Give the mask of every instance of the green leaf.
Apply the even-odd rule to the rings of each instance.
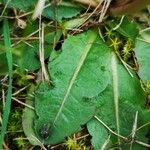
[[[18,45],[16,48],[19,50],[23,51],[22,52],[21,57],[20,55],[19,59],[16,59],[16,63],[18,66],[22,71],[26,69],[30,71],[32,71],[36,70],[40,68],[40,63],[37,51],[38,51],[38,42],[34,42],[33,44],[32,42],[32,47],[23,43]]]
[[[112,81],[111,82],[105,90],[99,96],[99,102],[96,116],[101,120],[111,129],[118,134],[122,135],[122,136],[126,137],[130,135],[132,131],[133,125],[135,118],[136,111],[138,111],[138,115],[137,126],[139,127],[143,125],[145,123],[149,122],[149,119],[145,117],[145,114],[149,116],[150,114],[150,113],[145,110],[144,111],[145,96],[140,84],[140,83],[135,73],[131,72],[133,76],[132,78],[130,75],[124,67],[117,59],[114,54],[112,56],[110,68],[110,72],[112,77]],[[110,134],[111,136],[108,145],[112,147],[116,144],[120,145],[122,148],[126,149],[130,145],[124,143],[121,138],[112,136],[113,135],[110,131],[106,137],[106,134],[101,134],[100,136],[100,131],[98,130],[105,130],[101,133],[106,133],[107,128],[101,128],[102,125],[99,121],[99,124],[92,121],[88,123],[88,129],[90,133],[93,137],[92,141],[93,145],[97,150],[97,146],[100,150],[104,144],[106,140],[105,140],[109,135]],[[146,135],[149,131],[147,129],[142,132],[137,132],[136,135],[136,139],[140,140],[146,143],[147,142]],[[95,130],[91,130],[92,127],[96,125]],[[138,145],[137,144],[133,143],[133,148]],[[94,140],[98,140],[99,138],[99,142],[98,142]],[[101,144],[102,142],[103,140],[103,144]]]
[[[107,70],[108,62],[110,54],[110,50],[100,39],[98,35],[95,31],[89,31],[75,36],[70,36],[63,45],[61,54],[58,55],[56,52],[53,52],[50,61],[49,66],[49,70],[53,83],[53,87],[49,88],[49,86],[44,83],[40,85],[38,90],[36,91],[35,100],[35,108],[38,118],[35,122],[35,127],[36,133],[39,139],[44,140],[44,144],[53,144],[62,141],[64,137],[68,136],[81,128],[79,126],[84,124],[92,117],[95,112],[95,105],[96,101],[91,100],[100,93],[106,88],[109,81],[109,75]],[[49,132],[49,136],[43,135],[43,131],[46,127]],[[48,138],[42,138],[42,136]]]
[[[103,125],[100,124],[99,121],[95,120],[97,119],[92,119],[87,123],[87,127],[90,135],[92,135],[92,139],[91,143],[92,141],[92,145],[94,149],[95,150],[100,150],[100,147],[101,149],[103,144],[104,146],[104,144],[109,138],[108,132]]]
[[[113,27],[119,26],[117,29],[117,31],[125,37],[127,38],[131,38],[132,40],[136,40],[134,39],[138,36],[139,32],[139,31],[135,22],[132,20],[126,17],[124,17],[122,22],[121,23],[120,25],[120,21],[122,20],[119,20],[119,22],[116,22],[116,21],[112,23],[113,25]]]
[[[39,53],[39,42],[40,41],[36,40],[28,43],[31,45],[27,45],[26,43],[20,43],[19,45],[15,46],[16,51],[18,50],[20,52],[19,57],[14,55],[15,61],[15,62],[22,71],[26,69],[30,71],[34,71],[40,68],[41,64],[40,66]],[[45,35],[45,40],[44,51],[45,57],[43,58],[47,59],[50,55],[50,54],[53,49],[53,45],[54,39],[55,37],[56,42],[58,41],[61,35],[61,31],[59,29],[56,34],[56,36],[54,32],[49,33]]]
[[[79,14],[83,9],[83,8],[79,6],[69,2],[61,2],[55,9],[53,5],[48,6],[50,7],[45,8],[42,15],[46,17],[60,22],[60,20],[61,22],[63,18],[71,18]]]
[[[23,130],[28,139],[32,145],[40,145],[39,141],[36,139],[36,137],[33,126],[34,122],[32,121],[35,119],[36,115],[34,111],[35,110],[30,109],[32,108],[26,107],[25,108],[23,112],[22,120],[22,124]],[[27,96],[26,104],[28,104],[28,105],[33,107],[34,106],[33,99],[32,97],[32,99],[28,97]]]
[[[67,29],[70,30],[76,28],[77,28],[83,24],[87,19],[87,17],[82,17],[80,18],[70,19],[70,20],[62,23],[63,28],[67,30]]]
[[[40,142],[36,137],[34,130],[34,119],[37,117],[34,110],[34,100],[33,93],[35,90],[35,85],[31,85],[29,90],[28,95],[26,99],[26,103],[28,106],[27,108],[27,105],[23,111],[22,122],[22,124],[23,130],[28,139],[32,145],[39,145],[43,144],[41,143]]]
[[[12,0],[8,3],[8,7],[14,7],[14,8],[26,11],[28,10],[36,4],[37,0],[31,0],[33,1],[29,0]]]
[[[8,76],[9,76],[7,93],[6,97],[5,106],[3,109],[3,115],[2,119],[3,119],[1,128],[0,139],[0,149],[2,149],[3,145],[4,138],[7,130],[7,126],[10,112],[11,106],[12,89],[12,80],[13,72],[12,67],[13,69],[13,63],[12,54],[11,47],[10,32],[9,23],[7,19],[4,19],[3,26],[4,41],[5,49],[7,49],[6,54],[7,61],[8,67]]]
[[[145,31],[140,32],[140,35],[142,39],[140,40],[143,40],[148,43],[150,43],[150,29],[146,29]]]
[[[143,41],[139,39],[137,39],[135,49],[135,56],[136,56],[139,67],[138,73],[141,79],[146,82],[150,82],[150,70],[149,72],[150,68],[150,43],[149,43],[145,41]]]

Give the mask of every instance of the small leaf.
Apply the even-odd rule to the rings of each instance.
[[[55,9],[54,7],[56,6],[50,5],[49,7],[45,8],[42,15],[53,20],[60,21],[58,22],[62,21],[63,18],[71,18],[79,14],[81,10],[82,12],[83,8],[77,5],[73,4],[69,2],[61,2]]]
[[[94,148],[94,150],[100,150],[100,148],[102,148],[104,144],[108,139],[109,135],[108,136],[108,132],[103,125],[101,125],[96,119],[92,119],[87,123],[87,127],[89,132],[92,137],[92,145]]]
[[[38,50],[38,44],[39,43],[36,42],[32,43],[32,47],[23,43],[17,46],[16,48],[21,51],[22,51],[21,57],[18,57],[20,58],[15,60],[15,61],[21,70],[28,69],[29,71],[33,71],[38,69],[39,67],[40,69],[40,64],[38,54],[36,51]]]
[[[84,23],[87,19],[87,17],[82,17],[80,18],[70,19],[70,20],[63,23],[62,25],[64,29],[69,29],[70,30],[76,28],[76,29]]]
[[[135,22],[132,20],[126,17],[124,17],[122,22],[121,23],[120,25],[120,21],[122,20],[119,20],[119,22],[115,22],[111,23],[113,24],[113,27],[115,27],[119,25],[119,28],[117,28],[117,31],[125,37],[128,38],[130,38],[134,41],[137,36],[138,36],[139,32],[139,31]]]
[[[34,71],[40,68],[41,67],[39,57],[39,42],[40,41],[36,40],[28,43],[31,45],[27,45],[26,43],[22,43],[16,46],[15,45],[16,52],[17,50],[22,54],[18,54],[20,55],[16,57],[14,55],[15,61],[15,62],[22,71],[26,69],[30,71]],[[58,30],[58,32],[56,32],[56,36],[54,32],[52,32],[48,34],[45,35],[44,56],[45,54],[44,58],[47,59],[50,55],[51,51],[53,50],[53,46],[54,38],[55,37],[56,42],[58,41],[61,35],[61,31]]]
[[[138,73],[141,79],[146,82],[150,82],[150,70],[149,72],[150,68],[150,43],[149,43],[145,41],[143,41],[139,39],[137,39],[136,43],[135,52],[135,56],[136,56],[139,67]]]
[[[40,143],[39,143],[37,138],[36,137],[33,127],[33,123],[34,123],[33,121],[36,116],[34,110],[33,110],[30,108],[26,107],[23,112],[22,121],[23,130],[28,139],[32,145],[40,145]],[[26,104],[28,104],[30,106],[34,106],[33,103],[33,99],[31,100],[30,98],[26,100]]]
[[[33,7],[33,6],[36,4],[37,0],[31,0],[33,1],[29,0],[11,0],[8,4],[9,7],[14,7],[14,8],[26,11],[30,9],[29,8]]]

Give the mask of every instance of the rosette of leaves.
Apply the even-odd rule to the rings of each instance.
[[[34,124],[29,127],[34,129],[34,134],[38,140],[45,144],[53,144],[61,142],[66,137],[79,130],[81,125],[88,123],[88,129],[93,138],[92,142],[95,149],[101,147],[104,143],[104,141],[111,133],[92,117],[96,115],[100,119],[101,119],[115,132],[124,136],[124,137],[129,136],[132,130],[136,112],[138,112],[138,127],[139,127],[148,121],[149,114],[144,109],[145,96],[140,84],[140,82],[135,73],[131,71],[130,74],[124,67],[117,58],[116,54],[105,44],[94,30],[90,30],[88,31],[74,36],[70,36],[65,41],[62,47],[62,50],[58,52],[53,51],[50,57],[49,64],[49,72],[51,77],[52,85],[51,85],[46,82],[41,83],[35,93],[35,111],[36,117],[32,118]],[[115,144],[123,146],[128,141],[124,141],[116,136],[111,135],[111,138],[109,146],[111,147]],[[145,135],[148,130],[144,128],[143,130],[136,135],[140,137],[140,140],[145,140]],[[26,133],[26,129],[24,129]]]

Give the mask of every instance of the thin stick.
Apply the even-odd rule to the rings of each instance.
[[[89,136],[89,134],[85,134],[87,135],[84,135],[80,137],[76,138],[76,140],[80,140]]]
[[[26,40],[39,40],[39,37],[29,37],[28,39],[25,37],[26,38],[22,37],[11,37],[12,42],[13,41],[17,41],[20,40],[18,41],[23,40],[21,41]],[[3,40],[3,38],[0,38],[0,40]]]
[[[135,142],[145,147],[150,148],[150,145],[140,141],[136,140],[135,141]]]
[[[1,113],[0,114],[0,122],[2,125],[2,120]]]
[[[5,93],[3,88],[2,91],[2,98],[3,104],[3,108],[5,108]]]
[[[97,10],[100,6],[101,4],[101,2],[100,2],[90,15],[86,18],[82,24],[79,29],[81,28],[86,21],[92,17],[92,16]]]
[[[23,41],[24,43],[30,47],[34,48],[34,46],[29,43],[25,41]]]
[[[12,97],[12,99],[21,104],[33,110],[34,110],[34,107],[31,106],[23,102],[21,102],[21,101],[14,97]]]
[[[108,132],[109,131],[113,134],[117,136],[118,136],[124,140],[128,141],[128,138],[125,137],[119,134],[118,134],[112,130],[101,120],[96,116],[93,117],[98,120],[107,130],[108,128]],[[150,148],[150,145],[145,143],[138,140],[135,140],[134,142],[139,144],[145,147],[146,147]]]
[[[137,123],[138,115],[138,111],[136,111],[135,119],[134,122],[131,135],[132,139],[132,143],[133,143],[135,136],[137,128]]]
[[[0,16],[0,19],[2,17],[5,12],[6,9],[8,5],[11,0],[8,0]]]
[[[49,81],[49,77],[46,69],[44,59],[45,61],[44,56],[44,24],[42,24],[42,31],[41,44],[41,54],[42,54],[41,58],[42,56],[41,60],[42,70],[44,77],[45,80],[48,81]]]
[[[116,53],[118,57],[127,71],[131,77],[135,77],[133,75],[127,66],[127,65],[122,59],[118,53]],[[128,66],[129,66],[129,65],[128,64]]]
[[[109,143],[110,139],[110,134],[107,139],[105,141],[101,148],[101,150],[105,150],[108,143]]]
[[[28,140],[28,138],[22,137],[17,137],[19,138],[14,138],[13,141],[18,140]]]
[[[51,147],[51,150],[63,145],[64,145],[64,143],[60,143],[60,144],[55,145]]]
[[[41,15],[39,18],[39,53],[41,66],[42,74],[42,78],[43,82],[44,80],[49,81],[49,77],[46,70],[44,59],[44,24],[41,23]]]
[[[121,18],[121,19],[119,23],[119,24],[116,25],[113,29],[113,30],[117,30],[121,25],[125,16],[123,15]]]
[[[147,43],[150,44],[150,40],[146,40],[141,38],[138,38],[136,39]]]
[[[1,82],[3,82],[7,81],[8,77],[8,75],[6,75],[2,80],[1,78]]]
[[[11,46],[13,47],[17,45],[24,40],[26,40],[30,37],[34,35],[39,32],[39,29],[33,32],[23,39],[22,39],[16,43],[12,44]]]
[[[136,132],[148,125],[150,125],[150,122],[148,122],[146,123],[138,128],[137,128]]]
[[[16,96],[17,95],[26,89],[30,86],[30,84],[26,86],[14,93],[13,96]]]
[[[33,139],[36,141],[37,141],[43,150],[47,150],[44,146],[42,142],[36,137],[32,135],[31,138],[34,138],[30,140],[34,140]]]
[[[3,145],[5,149],[3,150],[10,150],[6,144],[7,143],[3,142]]]
[[[141,34],[143,32],[150,30],[150,27],[140,30],[139,34],[140,33]]]
[[[111,129],[101,120],[96,116],[93,117],[95,118],[106,128],[113,134],[125,140],[129,140],[127,138],[119,134],[118,134]]]
[[[99,23],[101,23],[102,22],[105,15],[108,9],[111,2],[111,0],[105,0],[104,3],[103,7],[102,8],[101,13],[99,19]]]
[[[137,127],[137,123],[138,115],[138,111],[136,111],[135,118],[133,125],[132,132],[131,133],[131,137],[130,150],[132,150],[132,148],[135,138]]]
[[[41,16],[42,13],[44,9],[45,3],[46,0],[38,0],[37,4],[34,11],[32,18],[34,20],[38,18],[40,16]]]
[[[99,33],[100,37],[103,41],[104,43],[105,41],[105,40],[103,36],[100,28],[98,28]]]

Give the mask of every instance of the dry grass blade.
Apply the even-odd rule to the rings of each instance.
[[[40,15],[41,16],[43,10],[45,5],[45,1],[47,0],[38,0],[38,2],[35,8],[34,13],[32,17],[33,20],[37,19]]]
[[[45,66],[44,57],[44,24],[41,24],[41,17],[40,15],[39,24],[39,53],[41,65],[42,74],[42,78],[43,82],[44,80],[49,81],[49,77]]]
[[[115,132],[111,129],[100,119],[96,116],[93,117],[100,122],[104,127],[107,127],[105,128],[109,130],[107,131],[109,131],[113,134],[125,140],[127,140],[127,138]]]
[[[5,109],[2,110],[4,110],[3,112],[3,116],[2,120],[3,119],[1,131],[0,138],[0,149],[2,149],[3,145],[3,143],[5,135],[7,128],[8,120],[10,112],[11,106],[12,89],[12,78],[13,74],[12,69],[13,66],[12,57],[11,45],[10,38],[9,28],[9,24],[7,20],[8,19],[4,19],[3,30],[4,36],[4,40],[5,46],[7,50],[6,54],[7,58],[8,68],[9,80],[9,84],[8,91],[6,96]]]
[[[137,123],[138,115],[138,111],[137,111],[135,116],[135,120],[134,121],[132,130],[131,135],[131,141],[130,146],[130,150],[132,150],[132,148],[135,138],[137,127]]]
[[[112,0],[104,0],[104,2],[101,12],[99,19],[99,22],[102,22],[105,15],[107,11]]]
[[[5,12],[5,10],[6,10],[8,5],[11,0],[7,0],[7,2],[0,16],[0,19],[2,17]]]
[[[105,141],[101,148],[101,150],[105,150],[108,143],[109,143],[110,139],[110,134],[107,139]]]
[[[33,110],[34,110],[34,107],[31,106],[23,102],[22,102],[16,98],[14,97],[12,97],[13,100],[23,105],[24,106],[25,106]]]
[[[115,135],[126,141],[130,141],[129,140],[128,138],[121,135],[115,132],[106,125],[101,119],[96,116],[93,117],[100,122],[108,131],[114,135]],[[150,145],[146,143],[142,142],[138,140],[134,140],[134,143],[136,143],[145,147],[150,148]]]

